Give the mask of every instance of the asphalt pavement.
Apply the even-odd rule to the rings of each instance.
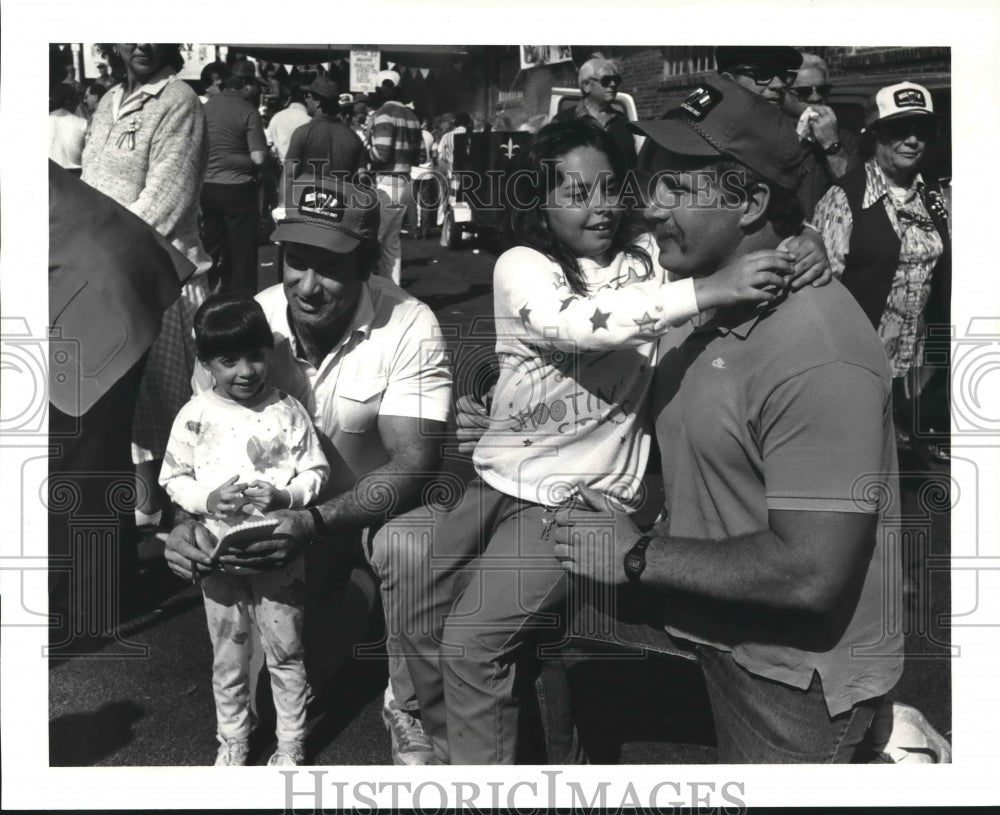
[[[140,579],[142,602],[114,639],[99,644],[94,657],[53,659],[50,668],[50,763],[55,766],[155,766],[212,764],[216,751],[214,710],[211,687],[211,651],[200,591],[174,577],[154,555],[146,559]],[[715,762],[714,738],[705,689],[696,668],[686,661],[659,656],[583,660],[570,670],[570,692],[574,711],[579,711],[581,737],[592,763],[694,764]],[[952,706],[949,646],[950,579],[944,564],[950,552],[949,501],[929,496],[928,485],[949,485],[948,468],[919,461],[902,450],[902,514],[907,520],[904,534],[906,669],[892,697],[918,707],[940,732],[950,735]],[[434,239],[404,239],[403,287],[435,310],[454,355],[458,394],[476,390],[481,349],[492,349],[492,269],[496,256],[492,245],[469,240],[456,250],[442,249]],[[310,763],[321,765],[374,765],[391,763],[389,739],[379,716],[387,669],[376,655],[346,661],[313,711],[307,750]],[[274,247],[260,247],[261,287],[277,282]],[[265,763],[273,747],[273,737],[259,731],[252,743],[251,763]],[[444,465],[464,479],[472,475],[469,461],[449,454]],[[375,644],[380,639],[377,624],[366,638]]]

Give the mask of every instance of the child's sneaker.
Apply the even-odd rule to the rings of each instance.
[[[305,752],[302,743],[297,741],[289,742],[285,742],[279,741],[275,752],[268,761],[268,766],[297,766],[303,764],[305,759]]]
[[[249,749],[247,739],[228,739],[218,734],[217,738],[221,745],[219,749],[215,763],[215,766],[246,766]]]

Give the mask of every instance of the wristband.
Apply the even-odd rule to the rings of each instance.
[[[313,542],[325,536],[327,532],[327,526],[318,508],[314,507],[310,507],[306,510],[312,517],[314,525],[313,535],[310,542]]]

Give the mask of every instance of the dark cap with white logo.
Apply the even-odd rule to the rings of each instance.
[[[352,252],[362,241],[377,241],[380,218],[379,198],[374,190],[334,179],[326,178],[315,179],[300,178],[291,183],[295,206],[286,206],[271,237],[271,241],[301,243],[340,253]]]
[[[791,192],[797,189],[801,176],[803,154],[792,118],[783,113],[780,108],[728,78],[719,76],[708,78],[677,107],[669,110],[661,120],[632,123],[632,127],[667,152],[687,157],[729,157],[746,166],[768,181]],[[640,166],[649,162],[651,147],[647,142],[640,157]]]

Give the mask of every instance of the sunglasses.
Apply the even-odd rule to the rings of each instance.
[[[606,88],[613,84],[620,87],[623,78],[619,75],[606,75],[597,79],[595,78],[591,81],[597,81],[602,87]]]
[[[906,117],[901,119],[878,122],[872,127],[880,134],[893,139],[902,139],[912,135],[923,141],[927,141],[935,136],[937,132],[937,125],[935,121],[918,117]]]
[[[822,98],[826,98],[829,94],[832,88],[831,84],[820,84],[822,85],[789,87],[788,91],[802,101],[806,101],[811,96],[815,94]]]
[[[776,77],[786,86],[792,85],[798,74],[797,70],[777,70],[773,68],[769,68],[749,66],[741,66],[730,69],[729,73],[745,76],[749,78],[756,84],[762,86],[767,85]]]

